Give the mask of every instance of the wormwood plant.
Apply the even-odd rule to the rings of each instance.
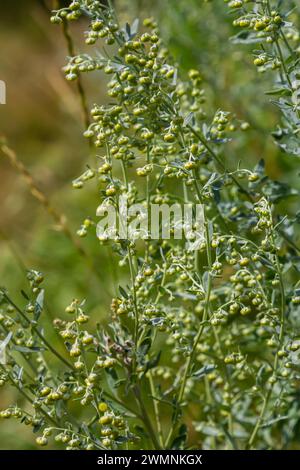
[[[298,2],[290,1],[284,1],[273,2],[269,0],[259,1],[237,0],[224,0],[232,11],[235,17],[233,25],[242,30],[232,39],[234,43],[249,44],[256,44],[258,48],[253,50],[254,58],[254,65],[258,67],[259,72],[265,72],[269,70],[276,72],[276,86],[266,93],[274,97],[274,104],[279,107],[283,115],[283,124],[272,134],[282,150],[296,156],[300,156],[299,120],[300,116],[299,111],[299,89],[300,85],[299,50],[299,7]]]
[[[183,79],[161,41],[156,21],[149,17],[140,28],[137,21],[120,27],[113,8],[95,0],[79,0],[53,12],[51,22],[66,25],[68,21],[83,19],[89,24],[85,39],[93,52],[70,57],[65,69],[67,80],[75,80],[86,72],[105,73],[109,79],[107,86],[108,102],[95,104],[91,110],[91,122],[84,133],[97,149],[94,161],[72,184],[79,190],[94,179],[97,185],[95,202],[78,232],[79,236],[95,236],[95,208],[101,203],[118,205],[119,196],[126,196],[131,203],[140,202],[147,208],[153,203],[191,202],[204,206],[204,239],[199,250],[188,250],[184,241],[146,239],[141,242],[103,235],[99,250],[111,245],[120,265],[127,269],[129,279],[116,288],[116,296],[112,299],[109,325],[105,328],[88,315],[89,301],[71,299],[64,317],[54,320],[54,326],[64,346],[49,341],[49,332],[43,329],[43,275],[35,269],[29,272],[30,293],[25,293],[25,306],[17,305],[6,290],[2,288],[0,325],[2,344],[1,385],[11,385],[20,391],[20,401],[1,411],[1,418],[15,418],[38,433],[37,443],[44,446],[54,441],[68,449],[146,449],[195,448],[226,449],[293,448],[299,432],[300,311],[299,258],[296,228],[300,218],[298,213],[281,214],[280,201],[299,194],[285,183],[273,181],[266,175],[262,159],[254,169],[240,168],[238,162],[230,162],[230,143],[234,131],[246,131],[249,125],[227,112],[218,109],[213,116],[207,106],[200,72],[192,70]],[[241,16],[235,21],[248,29],[241,37],[263,37],[268,29],[269,52],[259,53],[255,60],[266,57],[259,67],[276,64],[282,96],[279,100],[287,127],[281,129],[286,151],[290,154],[299,133],[298,107],[290,100],[292,89],[288,77],[297,70],[297,50],[292,47],[288,70],[281,46],[282,40],[287,48],[285,15],[267,2],[229,2]],[[194,226],[190,238],[196,237],[198,227]]]

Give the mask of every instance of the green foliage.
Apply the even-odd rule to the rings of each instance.
[[[241,31],[231,39],[236,44],[257,44],[259,49],[254,50],[254,63],[258,68],[259,72],[263,73],[269,70],[280,71],[276,76],[276,86],[266,93],[277,98],[274,102],[280,109],[283,115],[283,125],[276,130],[273,135],[281,149],[289,154],[300,156],[299,143],[299,120],[300,116],[299,95],[300,74],[299,63],[299,32],[297,23],[298,19],[296,2],[288,1],[283,4],[267,0],[260,2],[236,1],[224,1],[237,14],[238,18],[234,20],[234,26],[240,27]]]
[[[91,120],[84,134],[96,150],[93,161],[72,184],[79,191],[95,182],[97,198],[78,231],[80,237],[94,237],[96,208],[101,203],[117,204],[118,196],[126,195],[131,203],[142,202],[147,208],[152,203],[184,201],[204,204],[205,234],[199,250],[187,250],[184,242],[145,239],[141,244],[127,239],[101,237],[99,250],[112,249],[120,267],[127,268],[126,282],[116,284],[108,327],[87,313],[92,299],[71,301],[62,317],[52,322],[58,337],[55,342],[49,341],[50,328],[44,329],[44,303],[43,277],[39,271],[29,271],[30,293],[24,292],[25,306],[18,306],[3,288],[1,296],[0,329],[6,352],[6,364],[1,366],[0,384],[14,386],[29,404],[30,408],[14,404],[1,412],[2,419],[14,418],[32,427],[38,435],[36,443],[43,446],[54,442],[69,449],[191,448],[228,449],[293,448],[297,443],[300,412],[298,399],[300,338],[299,309],[300,304],[298,228],[300,217],[290,203],[290,214],[282,213],[281,204],[299,197],[299,191],[283,181],[274,181],[266,173],[264,161],[258,158],[253,168],[242,168],[239,161],[228,162],[234,139],[248,131],[249,124],[231,112],[219,109],[212,113],[202,74],[192,67],[186,75],[178,69],[162,40],[155,20],[149,17],[140,26],[137,20],[120,26],[114,9],[94,0],[78,0],[52,14],[51,21],[63,25],[65,33],[69,21],[82,20],[88,23],[85,41],[93,51],[70,57],[64,69],[68,80],[80,80],[79,92],[84,100],[81,78],[84,73],[104,73],[108,76],[106,104],[98,103],[91,108]],[[263,48],[255,52],[255,63],[261,71],[276,69],[276,88],[267,92],[276,96],[285,123],[274,134],[282,150],[294,156],[298,153],[299,110],[293,99],[295,91],[291,77],[297,73],[298,50],[288,44],[289,34],[295,34],[289,15],[298,20],[297,10],[281,12],[267,2],[234,1],[227,3],[238,17],[233,23],[245,29],[232,39],[234,44],[253,43]]]

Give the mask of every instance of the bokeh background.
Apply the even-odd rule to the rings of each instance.
[[[71,183],[84,169],[90,158],[90,150],[82,134],[84,129],[81,109],[75,85],[66,82],[62,68],[66,62],[67,50],[60,26],[50,24],[49,19],[53,1],[25,0],[6,1],[0,0],[0,79],[5,81],[7,86],[7,105],[0,105],[0,136],[16,153],[18,160],[32,176],[31,189],[21,173],[4,154],[0,153],[0,284],[7,287],[13,296],[21,301],[20,290],[26,288],[26,268],[36,268],[45,274],[47,313],[46,322],[62,314],[66,305],[74,298],[87,299],[89,310],[96,321],[105,322],[117,275],[123,276],[108,249],[99,247],[94,234],[81,241],[76,236],[76,231],[86,216],[94,216],[97,205],[97,194],[92,184],[86,191],[73,191]],[[251,129],[237,138],[228,148],[226,156],[228,165],[236,166],[239,160],[243,166],[252,168],[262,157],[268,161],[267,171],[273,177],[298,185],[297,161],[280,153],[272,141],[269,130],[275,128],[280,116],[265,94],[273,78],[269,75],[259,75],[252,63],[251,47],[232,44],[229,39],[235,32],[222,0],[205,1],[197,0],[114,0],[121,22],[132,21],[137,17],[154,16],[157,20],[165,43],[169,48],[184,75],[189,68],[198,68],[202,73],[207,96],[207,112],[212,115],[219,108],[235,113],[239,119],[250,122]],[[0,423],[0,449],[34,448],[31,430],[10,420]],[[82,78],[89,104],[105,102],[105,79],[100,72]],[[76,51],[84,51],[86,47],[83,42],[84,21],[78,21],[71,29]],[[13,390],[0,391],[0,409],[11,403],[14,398]],[[33,182],[44,194],[48,208],[31,195]],[[52,209],[64,218],[65,230],[53,218]]]

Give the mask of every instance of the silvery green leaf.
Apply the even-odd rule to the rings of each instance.
[[[131,33],[132,35],[136,35],[138,31],[139,25],[139,18],[136,18],[133,22],[131,26]]]
[[[194,114],[195,113],[191,112],[189,113],[185,116],[183,124],[184,126],[188,126],[191,122],[193,118]]]
[[[208,365],[203,367],[197,371],[196,371],[191,375],[199,379],[203,377],[211,372],[215,369],[215,365]]]
[[[4,340],[0,342],[0,364],[5,364],[6,362],[6,356],[5,351],[8,344],[12,336],[12,332],[9,332],[5,339]]]
[[[43,310],[44,302],[44,289],[42,289],[39,293],[36,299],[35,304],[34,319],[36,322],[39,318]]]
[[[258,38],[257,35],[257,33],[253,33],[246,30],[239,32],[238,34],[234,36],[230,39],[233,44],[249,44],[260,43],[262,42],[262,38]]]

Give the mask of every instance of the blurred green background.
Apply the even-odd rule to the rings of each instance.
[[[7,86],[7,105],[0,105],[0,135],[16,153],[18,158],[28,170],[55,210],[66,217],[66,225],[77,242],[71,242],[44,207],[30,193],[30,189],[22,176],[1,152],[0,157],[0,284],[6,286],[15,298],[22,302],[20,291],[26,284],[26,268],[36,268],[45,274],[46,301],[48,308],[48,320],[62,314],[66,305],[74,298],[87,299],[88,308],[95,321],[104,321],[109,310],[110,298],[114,293],[116,263],[107,248],[101,248],[92,233],[83,241],[77,240],[76,231],[85,217],[94,216],[97,205],[97,194],[92,184],[84,191],[72,190],[71,181],[83,171],[90,158],[87,142],[82,136],[83,120],[75,85],[65,81],[62,68],[66,61],[66,46],[60,27],[49,23],[51,1],[20,0],[1,2],[0,29],[1,54],[0,61],[0,79],[5,81]],[[226,154],[227,164],[236,167],[238,160],[243,166],[252,167],[263,157],[268,161],[267,170],[272,177],[298,184],[297,161],[281,154],[275,146],[269,134],[279,120],[279,113],[264,94],[273,78],[269,75],[258,75],[252,64],[251,48],[230,44],[229,37],[234,34],[231,20],[222,1],[186,0],[115,0],[121,22],[132,21],[135,17],[154,16],[157,20],[164,39],[184,75],[189,68],[198,68],[202,73],[207,94],[207,113],[212,116],[219,108],[235,113],[239,119],[249,121],[251,130],[241,135],[229,146]],[[34,448],[31,430],[10,420],[0,423],[0,449]],[[105,81],[100,72],[83,78],[83,83],[87,93],[89,105],[105,101]],[[71,26],[77,52],[86,48],[83,43],[84,20]],[[0,409],[14,401],[13,391],[0,391]],[[80,252],[77,243],[83,246],[85,253]]]

